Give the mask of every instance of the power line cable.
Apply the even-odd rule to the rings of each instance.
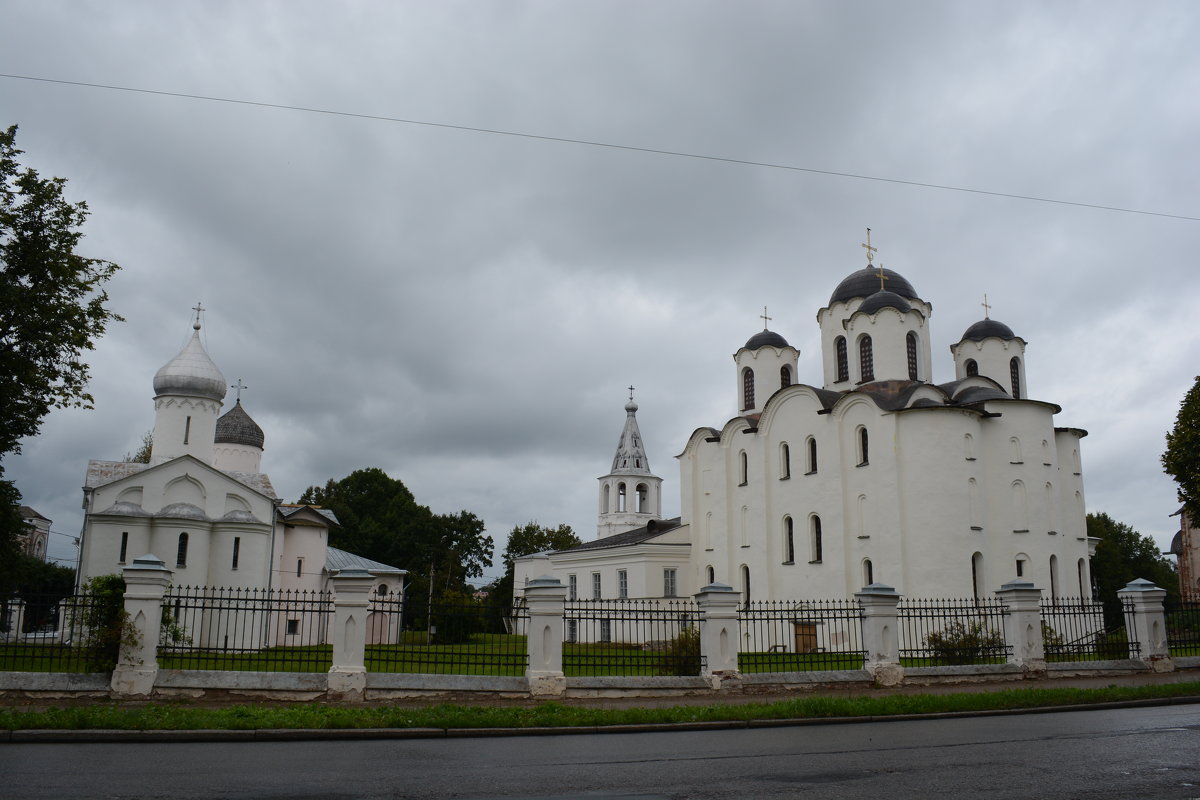
[[[114,85],[0,73],[0,78],[38,82],[258,107],[455,130],[499,136],[503,136],[725,163],[893,184],[1076,207],[1189,221],[1200,222],[1200,217],[1092,203],[910,180],[689,152],[480,127],[310,107]]]

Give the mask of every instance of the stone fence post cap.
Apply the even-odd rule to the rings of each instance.
[[[1002,584],[1001,591],[1010,590],[1038,590],[1038,587],[1031,581],[1023,579],[1014,579]]]
[[[735,593],[735,590],[731,586],[715,581],[700,589],[700,593]]]
[[[862,588],[858,594],[880,596],[899,597],[899,595],[894,587],[880,583],[873,583]]]
[[[1142,578],[1137,578],[1130,582],[1119,591],[1124,592],[1138,592],[1161,591],[1166,591],[1149,580]]]
[[[152,554],[145,554],[134,559],[125,569],[170,571],[166,566],[164,561]]]

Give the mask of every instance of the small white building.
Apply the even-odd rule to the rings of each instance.
[[[1025,377],[1026,342],[1006,325],[985,315],[950,346],[956,378],[941,384],[933,383],[931,307],[900,274],[871,264],[841,280],[818,315],[822,351],[806,366],[781,334],[764,329],[735,351],[731,387],[738,412],[720,427],[698,427],[679,453],[681,518],[659,521],[660,479],[650,473],[631,400],[612,472],[600,480],[599,538],[575,548],[517,559],[515,594],[519,597],[526,581],[546,573],[558,577],[577,598],[657,598],[690,595],[713,581],[730,584],[751,600],[793,600],[847,597],[876,581],[915,597],[986,597],[1014,577],[1030,580],[1053,596],[1091,596],[1080,443],[1085,431],[1054,424],[1059,406],[1033,398]],[[820,376],[814,385],[796,382],[801,365]]]
[[[25,528],[17,535],[19,547],[25,554],[42,561],[46,560],[51,521],[29,506],[22,505],[18,508]]]
[[[80,584],[97,575],[117,573],[136,557],[153,552],[174,571],[174,586],[327,591],[330,576],[343,569],[362,568],[378,578],[377,594],[397,595],[403,592],[405,571],[329,547],[329,528],[338,523],[331,511],[312,506],[282,504],[267,475],[259,471],[266,437],[238,400],[232,409],[220,415],[228,384],[201,344],[198,312],[192,337],[182,351],[158,371],[153,380],[155,416],[150,463],[90,460],[85,478],[83,504],[85,515],[77,574]]]

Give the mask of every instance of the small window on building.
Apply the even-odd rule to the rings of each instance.
[[[286,635],[293,636],[300,634],[300,619],[288,619],[286,622]]]
[[[849,380],[847,345],[845,337],[840,336],[835,339],[836,382],[843,382]]]
[[[822,524],[819,516],[813,515],[811,523],[811,563],[822,563],[823,557]]]
[[[707,583],[710,585],[715,583],[715,568],[711,565],[707,567]]]
[[[664,568],[663,573],[664,585],[663,592],[665,597],[677,597],[677,572],[676,568]]]
[[[231,569],[237,570],[239,565],[240,549],[240,537],[234,537],[233,544]]]
[[[910,380],[918,381],[918,358],[917,337],[914,332],[909,332],[906,337],[908,368],[909,376]]]
[[[741,572],[743,591],[743,604],[748,606],[751,601],[751,579],[749,567],[746,565],[741,565]]]
[[[864,466],[869,464],[869,441],[868,432],[865,427],[858,428],[858,451],[859,460],[857,466]]]
[[[601,599],[602,595],[601,573],[595,571],[592,575],[592,599],[597,600]]]
[[[790,365],[785,365],[780,368],[780,384],[781,388],[786,388],[792,384],[792,375]]]
[[[1018,358],[1014,357],[1010,361],[1010,373],[1012,389],[1012,395],[1014,399],[1021,399],[1020,365]]]
[[[611,620],[607,619],[600,620],[599,641],[604,643],[611,642]]]
[[[969,377],[978,376],[978,363],[973,359],[968,359],[965,363],[965,375]]]
[[[744,450],[739,455],[740,486],[746,486],[748,483],[748,457]]]
[[[636,488],[635,492],[636,504],[636,509],[637,513],[649,513],[648,496],[648,486],[645,484],[639,484]]]
[[[127,531],[123,531],[121,534],[118,563],[123,564],[126,562],[128,545],[128,541],[129,535]]]
[[[818,471],[817,444],[814,437],[809,437],[807,441],[807,474],[814,474]]]
[[[178,538],[176,567],[186,567],[188,551],[188,533],[185,532],[180,534]]]
[[[577,576],[571,573],[568,577],[568,600],[574,601],[577,600],[578,589],[577,582]]]
[[[860,376],[861,382],[869,382],[874,380],[873,363],[873,347],[871,337],[865,334],[859,341]]]
[[[190,430],[191,420],[191,416],[187,416],[185,422],[185,429],[183,439],[183,444],[185,445],[189,444]]]
[[[752,369],[745,368],[742,374],[743,388],[743,410],[750,410],[754,408],[755,402],[754,374]]]
[[[296,566],[296,577],[298,578],[302,577],[303,569],[303,559],[297,559]]]
[[[794,525],[792,517],[788,516],[784,518],[784,551],[786,564],[793,564],[795,560]]]
[[[568,619],[566,622],[566,641],[570,643],[576,643],[578,640],[578,621],[575,619]]]
[[[1017,558],[1015,562],[1016,574],[1017,577],[1024,577],[1024,567],[1025,563],[1024,559]]]
[[[622,569],[617,571],[618,587],[618,597],[621,599],[628,599],[628,577],[627,570]]]
[[[787,479],[791,477],[790,464],[790,447],[785,441],[780,447],[781,469],[781,479]]]
[[[875,582],[873,570],[873,565],[870,559],[864,559],[863,564],[863,577],[865,586],[869,586]]]
[[[623,482],[618,485],[618,492],[617,490],[618,503],[617,512],[624,513],[627,509],[627,497],[626,486]]]

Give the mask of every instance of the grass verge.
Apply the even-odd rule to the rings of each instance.
[[[811,696],[770,703],[735,705],[681,706],[666,708],[603,709],[572,707],[549,701],[532,707],[487,707],[447,705],[420,708],[331,706],[313,703],[282,706],[245,705],[223,708],[199,708],[176,702],[127,708],[116,703],[77,707],[26,711],[10,709],[0,710],[0,729],[242,730],[271,729],[436,728],[468,729],[472,728],[583,727],[637,724],[807,718],[844,718],[1032,708],[1182,697],[1200,697],[1200,681],[1153,686],[1132,687],[1023,689],[944,695],[900,695],[876,697],[837,697]]]

